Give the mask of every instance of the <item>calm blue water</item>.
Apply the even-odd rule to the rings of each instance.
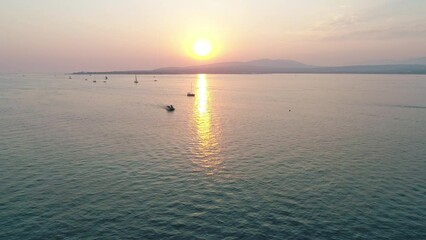
[[[133,76],[110,76],[106,84],[99,75],[97,83],[92,83],[92,77],[53,75],[0,75],[0,239],[426,239],[426,76],[380,75],[213,75],[139,76],[139,85],[133,84]],[[192,82],[196,98],[186,97]],[[177,110],[171,114],[163,108],[172,103]]]

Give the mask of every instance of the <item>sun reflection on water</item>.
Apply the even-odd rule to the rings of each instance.
[[[208,82],[205,74],[200,74],[197,81],[196,102],[195,100],[193,115],[194,115],[196,131],[196,154],[195,164],[208,174],[214,174],[221,170],[223,160],[220,156],[220,147],[216,138],[214,127],[212,125],[212,121],[210,101],[210,94],[208,88]]]

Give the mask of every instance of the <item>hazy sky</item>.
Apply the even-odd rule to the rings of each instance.
[[[310,64],[325,65],[339,65],[372,62],[385,59],[406,59],[426,56],[426,0],[242,0],[0,0],[0,72],[64,72],[84,70],[119,70],[148,69],[166,66],[179,66],[222,61],[242,61],[263,58],[274,58],[291,59]],[[192,41],[199,37],[207,38],[212,42],[217,52],[216,56],[206,61],[200,61],[189,57],[188,50]]]

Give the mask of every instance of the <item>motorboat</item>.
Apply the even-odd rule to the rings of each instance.
[[[172,106],[174,105],[167,105],[166,108],[166,110],[170,112],[170,111],[174,111],[176,109]]]

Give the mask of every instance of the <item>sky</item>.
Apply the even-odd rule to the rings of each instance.
[[[62,72],[152,69],[157,67],[195,65],[216,62],[245,61],[263,58],[280,59],[290,59],[313,65],[327,66],[371,63],[391,59],[399,60],[421,57],[426,57],[426,0],[240,0],[36,0],[0,0],[0,72]],[[211,42],[214,51],[207,59],[197,59],[191,55],[191,47],[198,38],[206,39]]]

